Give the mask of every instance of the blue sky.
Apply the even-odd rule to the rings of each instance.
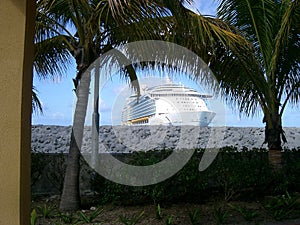
[[[39,91],[38,95],[43,105],[44,113],[42,114],[33,114],[32,119],[32,124],[59,125],[72,125],[72,117],[76,99],[73,89],[73,84],[72,79],[76,74],[75,67],[75,65],[69,69],[66,75],[53,81],[51,80],[40,80],[34,76],[34,85]],[[121,119],[111,119],[112,115],[117,116],[123,105],[124,99],[120,98],[127,86],[125,81],[120,82],[119,78],[115,76],[112,80],[104,85],[103,90],[100,97],[101,99],[100,109],[101,113],[101,124],[118,124]],[[225,105],[226,121],[224,125],[230,126],[251,127],[261,127],[265,125],[262,122],[262,114],[258,112],[256,116],[252,118],[248,118],[244,116],[240,117],[238,112],[231,110],[230,106],[226,106],[226,104],[220,103]],[[300,127],[300,112],[299,107],[288,107],[283,117],[283,125],[291,127]],[[194,11],[199,10],[204,15],[214,15],[216,11],[216,3],[212,0],[197,0],[192,7]],[[181,78],[173,78],[173,82],[181,82],[181,83],[196,89],[199,91],[203,91],[199,86],[187,79]]]

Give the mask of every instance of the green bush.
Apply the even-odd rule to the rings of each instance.
[[[140,222],[144,214],[144,211],[143,211],[138,215],[132,215],[130,218],[126,216],[121,215],[119,216],[120,222],[121,222],[125,225],[134,225]]]
[[[189,212],[189,218],[192,225],[196,225],[198,224],[200,220],[201,212],[199,209],[194,209],[194,210]]]
[[[229,211],[220,206],[216,207],[215,208],[213,214],[213,216],[217,225],[219,225],[224,224],[227,218],[228,218],[229,212]]]
[[[103,211],[103,209],[99,208],[95,209],[95,210],[88,213],[86,213],[82,211],[78,211],[77,213],[78,217],[78,221],[81,222],[86,223],[90,223],[94,222],[94,221]]]
[[[240,206],[238,205],[228,204],[229,206],[241,214],[243,218],[247,221],[253,221],[259,214],[259,212],[257,210],[249,209],[245,207]]]
[[[300,198],[291,196],[287,191],[285,195],[279,195],[274,197],[269,200],[264,204],[264,208],[266,209],[270,216],[271,216],[276,220],[281,220],[290,218],[290,217],[295,210],[299,209],[300,203],[299,205],[298,199]]]
[[[98,191],[101,195],[102,202],[120,202],[123,204],[133,204],[151,202],[157,204],[161,202],[175,202],[179,201],[200,202],[213,196],[220,197],[227,201],[233,199],[259,197],[280,193],[284,193],[288,190],[297,191],[300,185],[294,185],[298,182],[296,178],[299,177],[300,157],[296,159],[291,156],[295,154],[299,152],[288,152],[284,158],[285,162],[292,160],[292,163],[285,163],[283,169],[283,173],[274,173],[268,163],[268,152],[264,149],[254,149],[250,151],[247,148],[240,151],[233,147],[221,148],[217,157],[211,165],[203,172],[198,172],[198,166],[204,151],[203,149],[197,150],[189,162],[174,176],[160,183],[144,187],[133,187],[116,184],[99,176],[93,181],[97,183]],[[137,152],[130,155],[123,155],[128,163],[136,165],[148,165],[156,163],[167,157],[170,153],[169,150],[161,151]]]
[[[91,181],[93,189],[99,193],[99,203],[111,202],[117,204],[132,205],[148,203],[153,203],[156,205],[160,203],[185,201],[186,202],[200,203],[208,199],[215,198],[220,198],[226,201],[244,199],[249,199],[260,198],[267,195],[273,195],[284,194],[287,190],[291,193],[300,191],[300,152],[296,150],[288,151],[283,152],[283,167],[281,172],[276,173],[269,167],[268,158],[268,152],[264,149],[255,149],[249,150],[245,148],[239,152],[235,147],[225,147],[220,150],[216,158],[213,162],[205,171],[199,172],[198,167],[204,151],[203,149],[197,149],[192,157],[184,167],[172,177],[158,184],[142,187],[133,187],[114,183],[96,174]],[[139,166],[142,165],[150,165],[158,162],[164,159],[170,155],[172,151],[168,150],[160,151],[137,152],[130,154],[119,154],[113,155],[118,159],[127,163]],[[32,168],[32,172],[35,177],[40,177],[39,170],[45,161],[45,157],[41,154],[34,154]],[[59,162],[60,166],[53,167],[63,169],[63,157]],[[47,177],[56,177],[56,171],[52,171],[52,175]],[[61,187],[61,182],[58,182],[56,186]]]

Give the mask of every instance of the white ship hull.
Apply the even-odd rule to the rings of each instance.
[[[198,112],[190,112],[172,113],[151,117],[149,118],[149,122],[143,125],[168,125],[179,126],[183,125],[196,126],[208,126],[211,122],[215,115],[215,113],[211,111],[202,111]]]

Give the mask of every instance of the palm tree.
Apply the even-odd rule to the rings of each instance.
[[[299,71],[300,61],[300,0],[220,0],[220,4],[218,8],[218,17],[230,25],[235,26],[240,32],[254,47],[254,61],[249,61],[248,68],[240,71],[232,68],[235,72],[230,74],[217,74],[223,82],[224,93],[229,101],[234,103],[238,106],[239,110],[247,115],[254,115],[258,110],[262,110],[264,115],[263,122],[266,123],[265,128],[265,141],[268,145],[269,151],[269,158],[270,164],[276,168],[280,168],[281,162],[282,141],[287,142],[282,126],[282,116],[288,103],[296,105],[300,98],[300,75]]]
[[[90,76],[83,75],[94,61],[100,56],[112,49],[123,44],[137,40],[152,39],[168,40],[185,46],[193,50],[212,65],[222,65],[214,62],[222,57],[223,65],[230,65],[236,62],[228,52],[234,52],[237,56],[239,51],[251,48],[244,39],[222,21],[204,17],[189,11],[182,5],[186,2],[181,0],[155,1],[128,1],[106,0],[83,0],[79,1],[71,0],[39,0],[37,6],[37,26],[43,29],[37,29],[36,42],[41,44],[38,53],[41,60],[37,60],[42,72],[58,72],[65,67],[64,61],[74,58],[77,65],[77,72],[74,83],[77,99],[72,132],[63,192],[60,205],[62,210],[76,210],[80,207],[79,182],[79,163],[81,143],[85,118],[87,101],[89,92]],[[143,67],[147,65],[130,65],[123,68],[124,76],[136,81],[135,66]],[[189,20],[191,27],[187,29],[183,19]],[[139,86],[132,87],[139,91]],[[131,58],[136,56],[131,52]],[[149,66],[154,66],[150,61]],[[180,61],[182,59],[172,59]]]
[[[77,97],[77,101],[74,118],[68,159],[64,185],[60,206],[61,210],[74,210],[78,209],[80,205],[79,190],[79,168],[80,150],[86,111],[86,107],[89,90],[90,76],[83,76],[89,66],[100,56],[117,46],[128,41],[128,39],[142,39],[145,32],[148,38],[155,39],[155,32],[148,32],[156,26],[154,21],[150,24],[147,20],[141,21],[144,18],[154,18],[160,15],[163,11],[157,11],[159,6],[154,7],[152,2],[145,7],[145,1],[134,1],[127,4],[127,1],[97,0],[83,0],[79,1],[69,0],[56,0],[48,1],[41,0],[37,2],[37,29],[36,40],[38,51],[36,63],[43,64],[37,66],[42,74],[50,72],[59,72],[67,65],[63,62],[73,56],[77,65],[77,72],[76,76],[73,80]],[[130,66],[125,66],[122,70],[125,77],[133,80],[137,79],[134,69]],[[142,29],[136,26],[130,25],[135,22],[143,23]],[[134,88],[139,92],[139,88],[137,84]]]
[[[70,57],[70,53],[67,51],[66,47],[63,43],[60,38],[51,37],[55,34],[53,30],[48,30],[49,25],[49,21],[47,21],[37,13],[36,25],[35,29],[34,50],[34,64],[33,62],[34,70],[34,75],[38,76],[39,79],[52,79],[52,80],[56,77],[60,77],[66,73],[66,69],[71,65]],[[33,112],[39,113],[37,112],[43,113],[42,105],[38,97],[38,91],[34,86],[32,89],[32,106]],[[50,38],[44,38],[48,36]]]

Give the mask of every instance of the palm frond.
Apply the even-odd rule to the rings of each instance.
[[[253,43],[256,49],[256,54],[257,58],[260,62],[263,69],[269,72],[270,68],[269,67],[272,56],[273,50],[273,41],[274,35],[273,29],[276,24],[276,11],[278,11],[273,9],[279,6],[272,0],[263,0],[259,1],[253,0],[220,0],[220,4],[218,8],[218,15],[221,19],[238,28],[243,34],[247,39]]]
[[[299,90],[296,88],[299,81],[299,59],[300,55],[299,30],[299,1],[285,0],[287,1],[265,0],[258,1],[252,0],[219,0],[220,4],[218,10],[219,17],[239,29],[241,33],[248,41],[252,43],[255,49],[255,56],[254,60],[245,60],[251,68],[249,73],[245,73],[245,69],[237,73],[237,83],[232,79],[228,84],[228,79],[221,74],[221,78],[226,84],[225,93],[232,97],[229,99],[239,106],[241,112],[249,113],[249,110],[254,113],[258,106],[269,116],[277,108],[281,101],[283,101],[281,112],[284,110],[286,103],[291,100],[294,104],[299,98]],[[261,67],[253,70],[253,63]]]
[[[65,73],[67,69],[71,64],[72,59],[70,53],[67,48],[62,39],[66,37],[58,36],[54,36],[56,37],[49,38],[41,42],[35,43],[34,66],[35,71],[39,77],[46,78],[50,76],[53,80],[55,76],[61,76]]]
[[[66,69],[71,65],[70,44],[71,40],[70,33],[67,33],[68,30],[63,26],[66,24],[60,24],[40,10],[44,7],[44,1],[40,1],[37,8],[36,18],[35,37],[35,43],[34,68],[37,75],[42,78],[46,78],[51,77],[60,76],[66,72]]]
[[[36,114],[41,113],[42,115],[43,111],[42,104],[39,99],[38,97],[38,93],[37,95],[38,91],[37,90],[33,85],[32,92],[32,112],[34,113],[38,113]]]

